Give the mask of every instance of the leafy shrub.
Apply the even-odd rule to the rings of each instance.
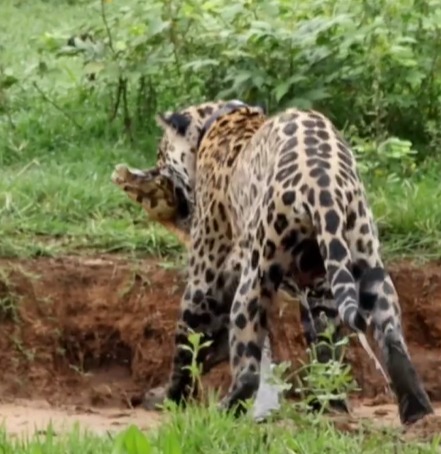
[[[132,140],[157,131],[152,116],[159,110],[220,97],[240,98],[246,101],[264,103],[271,113],[289,106],[318,109],[330,116],[339,128],[357,132],[354,139],[370,170],[375,167],[398,172],[403,165],[407,173],[418,161],[436,153],[441,137],[437,126],[441,120],[441,85],[439,48],[441,37],[441,0],[359,0],[352,2],[340,0],[304,0],[293,5],[289,0],[151,0],[131,0],[123,3],[107,0],[84,2],[84,21],[73,30],[50,29],[34,43],[39,60],[32,75],[40,81],[66,70],[66,58],[82,62],[82,76],[72,71],[70,81],[57,88],[72,97],[75,92],[77,102],[88,102],[91,108],[103,111],[108,121],[120,120],[125,131]],[[0,90],[7,92],[21,77],[4,71],[0,76]],[[392,145],[398,137],[402,145]]]

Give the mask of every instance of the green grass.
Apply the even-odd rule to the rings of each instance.
[[[380,182],[375,186],[370,186],[370,196],[376,220],[379,226],[383,248],[386,256],[395,258],[404,256],[429,259],[437,259],[441,257],[441,186],[439,182],[439,174],[441,166],[437,165],[432,172],[425,173],[423,177],[413,181],[409,180],[402,183],[386,184]]]
[[[164,423],[159,428],[144,433],[132,425],[115,435],[98,436],[75,427],[69,434],[55,436],[50,426],[46,433],[26,439],[9,437],[4,431],[0,433],[0,449],[1,453],[28,454],[102,454],[106,453],[117,454],[194,454],[198,453],[211,454],[225,453],[232,454],[312,454],[332,453],[351,454],[361,452],[365,454],[381,452],[385,454],[434,454],[439,452],[440,446],[439,437],[425,443],[405,442],[396,429],[381,430],[366,426],[354,431],[349,435],[338,430],[326,419],[287,412],[284,417],[290,416],[290,420],[257,424],[246,417],[237,419],[217,411],[211,403],[208,407],[191,406],[185,411],[171,408],[166,411]]]
[[[80,87],[81,69],[80,61],[65,58],[55,61],[38,52],[39,44],[52,31],[59,40],[68,38],[84,14],[84,5],[71,6],[60,2],[36,2],[30,3],[4,0],[0,20],[0,41],[2,48],[0,67],[8,74],[19,77],[43,61],[50,68],[43,77],[30,76],[31,81],[24,77],[14,86],[0,94],[0,135],[0,256],[33,256],[77,252],[83,250],[118,251],[160,254],[180,249],[174,238],[155,224],[149,224],[144,213],[110,182],[110,176],[116,163],[123,162],[144,168],[151,164],[156,138],[148,132],[142,142],[132,145],[121,135],[121,125],[110,122],[100,103],[101,97],[92,96]],[[39,91],[34,87],[33,82],[38,83]]]
[[[23,167],[16,165],[8,166],[0,171],[0,214],[1,218],[0,233],[2,240],[0,244],[0,255],[14,255],[24,256],[72,251],[82,249],[97,249],[108,252],[123,251],[148,251],[152,253],[168,252],[177,249],[177,242],[154,224],[148,225],[146,215],[117,188],[110,182],[110,175],[116,162],[124,161],[137,162],[129,154],[122,149],[113,148],[105,149],[103,144],[92,144],[89,150],[79,149],[75,146],[68,147],[64,150],[69,157],[58,159],[44,159],[32,161]]]

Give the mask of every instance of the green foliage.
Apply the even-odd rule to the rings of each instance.
[[[359,170],[366,177],[372,178],[373,177],[385,179],[389,183],[398,183],[412,176],[415,172],[417,167],[416,160],[417,151],[412,148],[412,142],[391,137],[379,143],[360,139],[356,136],[352,136],[354,143],[353,148],[357,157]]]
[[[326,452],[338,452],[351,454],[355,452],[376,453],[380,450],[385,453],[436,453],[440,442],[435,438],[432,443],[423,444],[403,443],[394,431],[384,434],[374,430],[369,435],[361,430],[351,435],[345,435],[335,429],[323,418],[310,415],[303,415],[294,421],[287,421],[277,424],[256,424],[246,417],[235,418],[230,415],[216,411],[215,402],[211,401],[207,409],[191,405],[185,410],[171,407],[166,411],[168,420],[155,434],[144,434],[132,426],[119,434],[113,454],[148,454],[215,453],[224,452],[233,453],[276,454],[295,453],[310,454]],[[132,448],[119,448],[123,444]],[[143,452],[138,448],[144,446]]]
[[[148,438],[135,426],[131,425],[124,431],[119,434],[115,440],[114,446],[111,454],[150,454],[154,452],[151,444]]]
[[[325,452],[338,452],[344,454],[359,452],[366,454],[384,453],[417,454],[438,454],[440,447],[440,440],[439,436],[426,443],[403,441],[398,430],[359,430],[350,435],[337,430],[323,418],[308,415],[278,424],[257,424],[246,418],[235,418],[230,415],[216,411],[215,402],[211,401],[206,409],[192,404],[185,410],[174,407],[167,407],[163,424],[157,429],[144,433],[134,426],[129,426],[116,435],[98,436],[76,427],[69,433],[55,433],[50,425],[47,430],[25,438],[8,436],[5,431],[0,431],[0,451],[5,454],[168,454],[194,453],[215,454],[221,453],[286,454],[296,453],[305,454],[321,454]]]
[[[321,406],[321,413],[329,409],[330,401],[337,399],[344,400],[348,399],[351,392],[358,389],[351,372],[351,365],[343,363],[344,347],[348,345],[349,337],[345,337],[332,345],[332,359],[326,363],[319,362],[317,358],[317,350],[322,345],[326,345],[325,340],[321,341],[307,350],[309,358],[297,372],[297,377],[298,385],[295,392],[302,398],[302,405],[307,405],[313,401],[320,402]],[[327,343],[332,342],[332,325],[328,325],[328,330],[322,334]],[[336,353],[340,350],[340,354]]]
[[[85,76],[96,75],[93,90],[113,97],[113,115],[120,111],[128,131],[136,119],[149,118],[159,108],[192,102],[203,98],[232,97],[264,103],[272,112],[290,106],[320,109],[332,117],[340,128],[352,124],[366,137],[381,141],[393,135],[425,147],[419,151],[422,156],[439,145],[439,134],[434,127],[440,120],[441,78],[438,48],[441,44],[440,23],[441,0],[383,0],[347,2],[340,0],[309,0],[298,3],[294,9],[288,0],[245,0],[235,1],[213,0],[202,2],[197,0],[159,1],[148,2],[133,0],[124,4],[102,0],[89,4],[89,18],[82,28],[91,33],[94,41],[86,40],[78,44],[78,49],[55,45],[55,34],[42,42],[43,48],[58,55],[83,55]],[[131,95],[135,102],[131,103],[126,98]],[[84,86],[91,85],[86,76]]]
[[[359,452],[366,454],[384,453],[417,454],[438,454],[440,447],[440,440],[438,436],[428,443],[406,442],[401,439],[400,434],[394,431],[360,430],[351,435],[339,432],[333,426],[322,419],[315,423],[310,416],[296,423],[272,424],[256,424],[245,418],[236,419],[228,415],[217,412],[213,406],[206,408],[191,406],[187,410],[175,409],[167,409],[166,420],[157,430],[144,433],[134,426],[130,426],[114,436],[99,436],[74,428],[69,434],[55,433],[50,425],[46,431],[23,439],[8,436],[4,431],[0,431],[0,451],[5,454],[168,454],[194,453],[215,454],[221,453],[286,454],[296,453],[305,454],[320,454],[324,452],[338,452],[344,454]]]

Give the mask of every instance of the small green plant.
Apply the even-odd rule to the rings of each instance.
[[[9,320],[15,322],[19,322],[19,315],[17,306],[18,304],[18,300],[15,294],[11,293],[4,296],[0,296],[0,318],[3,322]]]
[[[282,393],[287,392],[291,390],[292,386],[288,379],[289,379],[290,370],[292,365],[290,361],[284,361],[277,364],[272,367],[271,374],[268,379],[268,383],[278,387]]]
[[[208,341],[202,342],[203,334],[192,331],[188,334],[188,338],[190,345],[185,345],[181,347],[190,352],[192,357],[190,366],[183,367],[190,372],[192,380],[190,395],[193,395],[197,388],[203,397],[203,386],[201,378],[202,374],[203,365],[197,362],[198,357],[201,350],[209,347],[212,343],[212,341]]]
[[[21,354],[23,359],[27,362],[31,362],[35,359],[36,349],[34,348],[28,348],[24,345],[20,331],[15,334],[10,336],[10,339],[18,352]]]
[[[332,342],[333,332],[335,328],[329,323],[326,329],[321,335],[325,338],[307,350],[309,358],[308,362],[301,361],[303,365],[296,371],[296,377],[298,384],[295,391],[302,399],[301,405],[309,405],[312,401],[320,403],[320,414],[329,409],[331,400],[346,400],[349,393],[359,389],[352,376],[351,369],[351,365],[343,363],[344,351],[349,341],[349,336],[346,336],[336,342]],[[320,362],[317,358],[317,349],[323,346],[327,348],[331,348],[332,356],[328,363]]]
[[[6,321],[19,322],[19,310],[18,312],[19,297],[14,289],[12,282],[11,282],[9,273],[6,269],[0,268],[0,321]]]

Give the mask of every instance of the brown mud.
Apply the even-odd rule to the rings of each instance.
[[[160,415],[133,408],[133,398],[148,389],[165,383],[168,376],[173,348],[173,334],[183,282],[183,274],[156,260],[135,260],[115,256],[71,257],[12,260],[0,259],[0,367],[3,372],[0,382],[0,420],[5,418],[6,426],[13,433],[45,427],[51,417],[61,424],[77,421],[97,431],[119,429],[131,421],[147,429],[160,421]],[[430,397],[438,409],[441,403],[441,263],[418,265],[408,262],[390,263],[389,268],[401,299],[404,329],[410,352]],[[355,340],[348,350],[348,358],[361,391],[353,396],[352,404],[355,420],[372,419],[376,424],[399,425],[393,400],[384,393],[384,380]],[[274,356],[277,361],[289,359],[295,368],[306,358],[304,341],[296,302],[280,298],[272,315],[271,324],[274,336]],[[415,425],[409,433],[423,436],[441,432],[441,412]],[[228,363],[210,372],[204,379],[207,385],[225,390],[229,383]]]

